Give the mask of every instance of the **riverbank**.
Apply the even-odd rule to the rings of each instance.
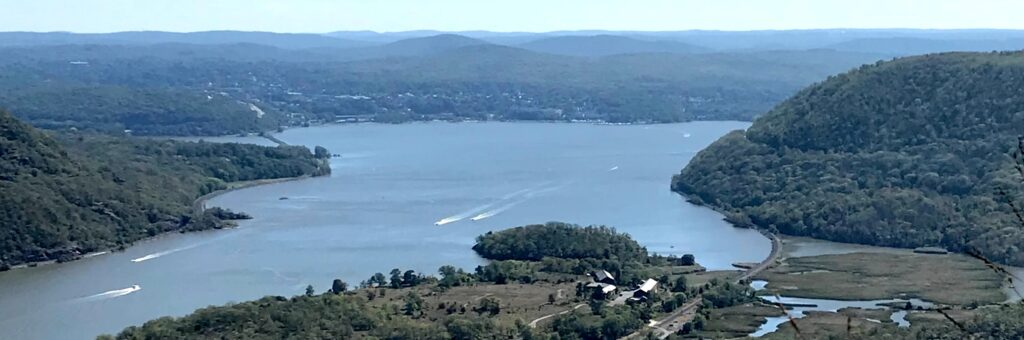
[[[192,207],[194,213],[200,214],[206,209],[205,204],[210,200],[219,196],[238,190],[259,186],[294,181],[304,179],[312,178],[315,176],[303,175],[303,176],[247,181],[227,183],[228,188],[215,191],[199,197],[193,202]]]
[[[215,191],[199,197],[193,201],[192,208],[193,213],[197,215],[201,214],[206,209],[205,203],[214,198],[234,191],[257,186],[273,184],[294,181],[303,179],[312,178],[313,176],[303,175],[305,176],[237,182],[228,183],[228,188]],[[86,259],[121,251],[129,247],[121,248],[107,248],[83,254],[69,261],[60,262],[57,260],[51,260],[18,264],[10,267],[8,270],[15,270],[69,262],[74,262],[82,259]],[[152,241],[168,235],[173,234],[173,232],[166,232],[154,236],[141,239],[133,242],[133,245],[137,243]]]

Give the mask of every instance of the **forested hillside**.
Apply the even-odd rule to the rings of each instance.
[[[1024,231],[1015,226],[1008,199],[1019,203],[1024,196],[1021,174],[1014,167],[1013,156],[1018,150],[1018,138],[1024,131],[1024,52],[1002,53],[954,53],[905,58],[863,67],[804,90],[755,121],[749,130],[730,133],[697,155],[673,181],[672,189],[688,195],[693,199],[729,211],[729,218],[736,223],[836,241],[903,247],[939,245],[961,252],[976,248],[989,258],[1017,265],[1024,264]]]
[[[271,148],[252,145],[199,143],[119,138],[82,134],[68,134],[51,137],[19,121],[4,111],[0,111],[0,206],[0,269],[23,263],[50,260],[70,260],[90,251],[127,245],[134,241],[168,231],[218,228],[222,226],[220,219],[229,215],[214,209],[198,216],[191,208],[193,200],[206,193],[225,188],[227,182],[324,174],[329,173],[329,166],[304,147],[283,147]]]
[[[108,132],[130,130],[137,135],[218,135],[272,130],[281,127],[340,121],[401,122],[419,120],[518,120],[635,122],[674,122],[694,120],[750,120],[805,86],[829,76],[884,57],[880,55],[829,51],[747,52],[702,54],[642,53],[592,58],[541,53],[453,35],[408,39],[381,46],[345,49],[323,48],[292,50],[249,44],[213,45],[184,44],[134,45],[76,45],[0,47],[0,106],[10,107],[17,116],[38,127],[87,129]]]

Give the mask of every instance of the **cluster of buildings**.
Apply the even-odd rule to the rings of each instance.
[[[619,288],[616,284],[616,279],[612,274],[605,270],[599,270],[591,273],[590,275],[593,281],[585,285],[586,289],[591,292],[598,291],[606,298],[611,297],[619,292]],[[627,301],[636,302],[643,301],[650,298],[651,294],[655,293],[659,282],[655,279],[649,278],[642,283],[632,294]]]

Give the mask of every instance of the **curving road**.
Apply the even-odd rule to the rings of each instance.
[[[766,232],[761,232],[772,241],[772,250],[768,257],[757,265],[749,269],[743,274],[738,277],[733,281],[738,284],[741,281],[747,280],[755,276],[761,272],[771,267],[778,259],[781,254],[782,245],[781,240],[774,234]]]

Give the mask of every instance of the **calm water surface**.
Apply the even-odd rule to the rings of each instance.
[[[276,136],[290,143],[309,146],[322,145],[344,157],[332,159],[333,176],[251,188],[225,194],[209,203],[254,215],[237,229],[167,236],[138,244],[124,252],[108,254],[70,263],[0,273],[0,339],[86,339],[165,315],[182,316],[197,308],[272,295],[299,295],[308,283],[323,292],[336,277],[355,285],[375,273],[398,267],[434,274],[440,265],[453,264],[470,270],[484,262],[469,249],[478,234],[514,226],[555,220],[583,224],[605,224],[629,233],[653,252],[664,254],[695,253],[698,261],[712,269],[730,269],[730,262],[759,262],[770,252],[770,243],[757,232],[730,227],[716,212],[689,204],[668,189],[670,178],[697,152],[730,130],[747,128],[748,122],[700,122],[681,124],[644,126],[520,123],[365,125],[341,125],[289,130]]]

